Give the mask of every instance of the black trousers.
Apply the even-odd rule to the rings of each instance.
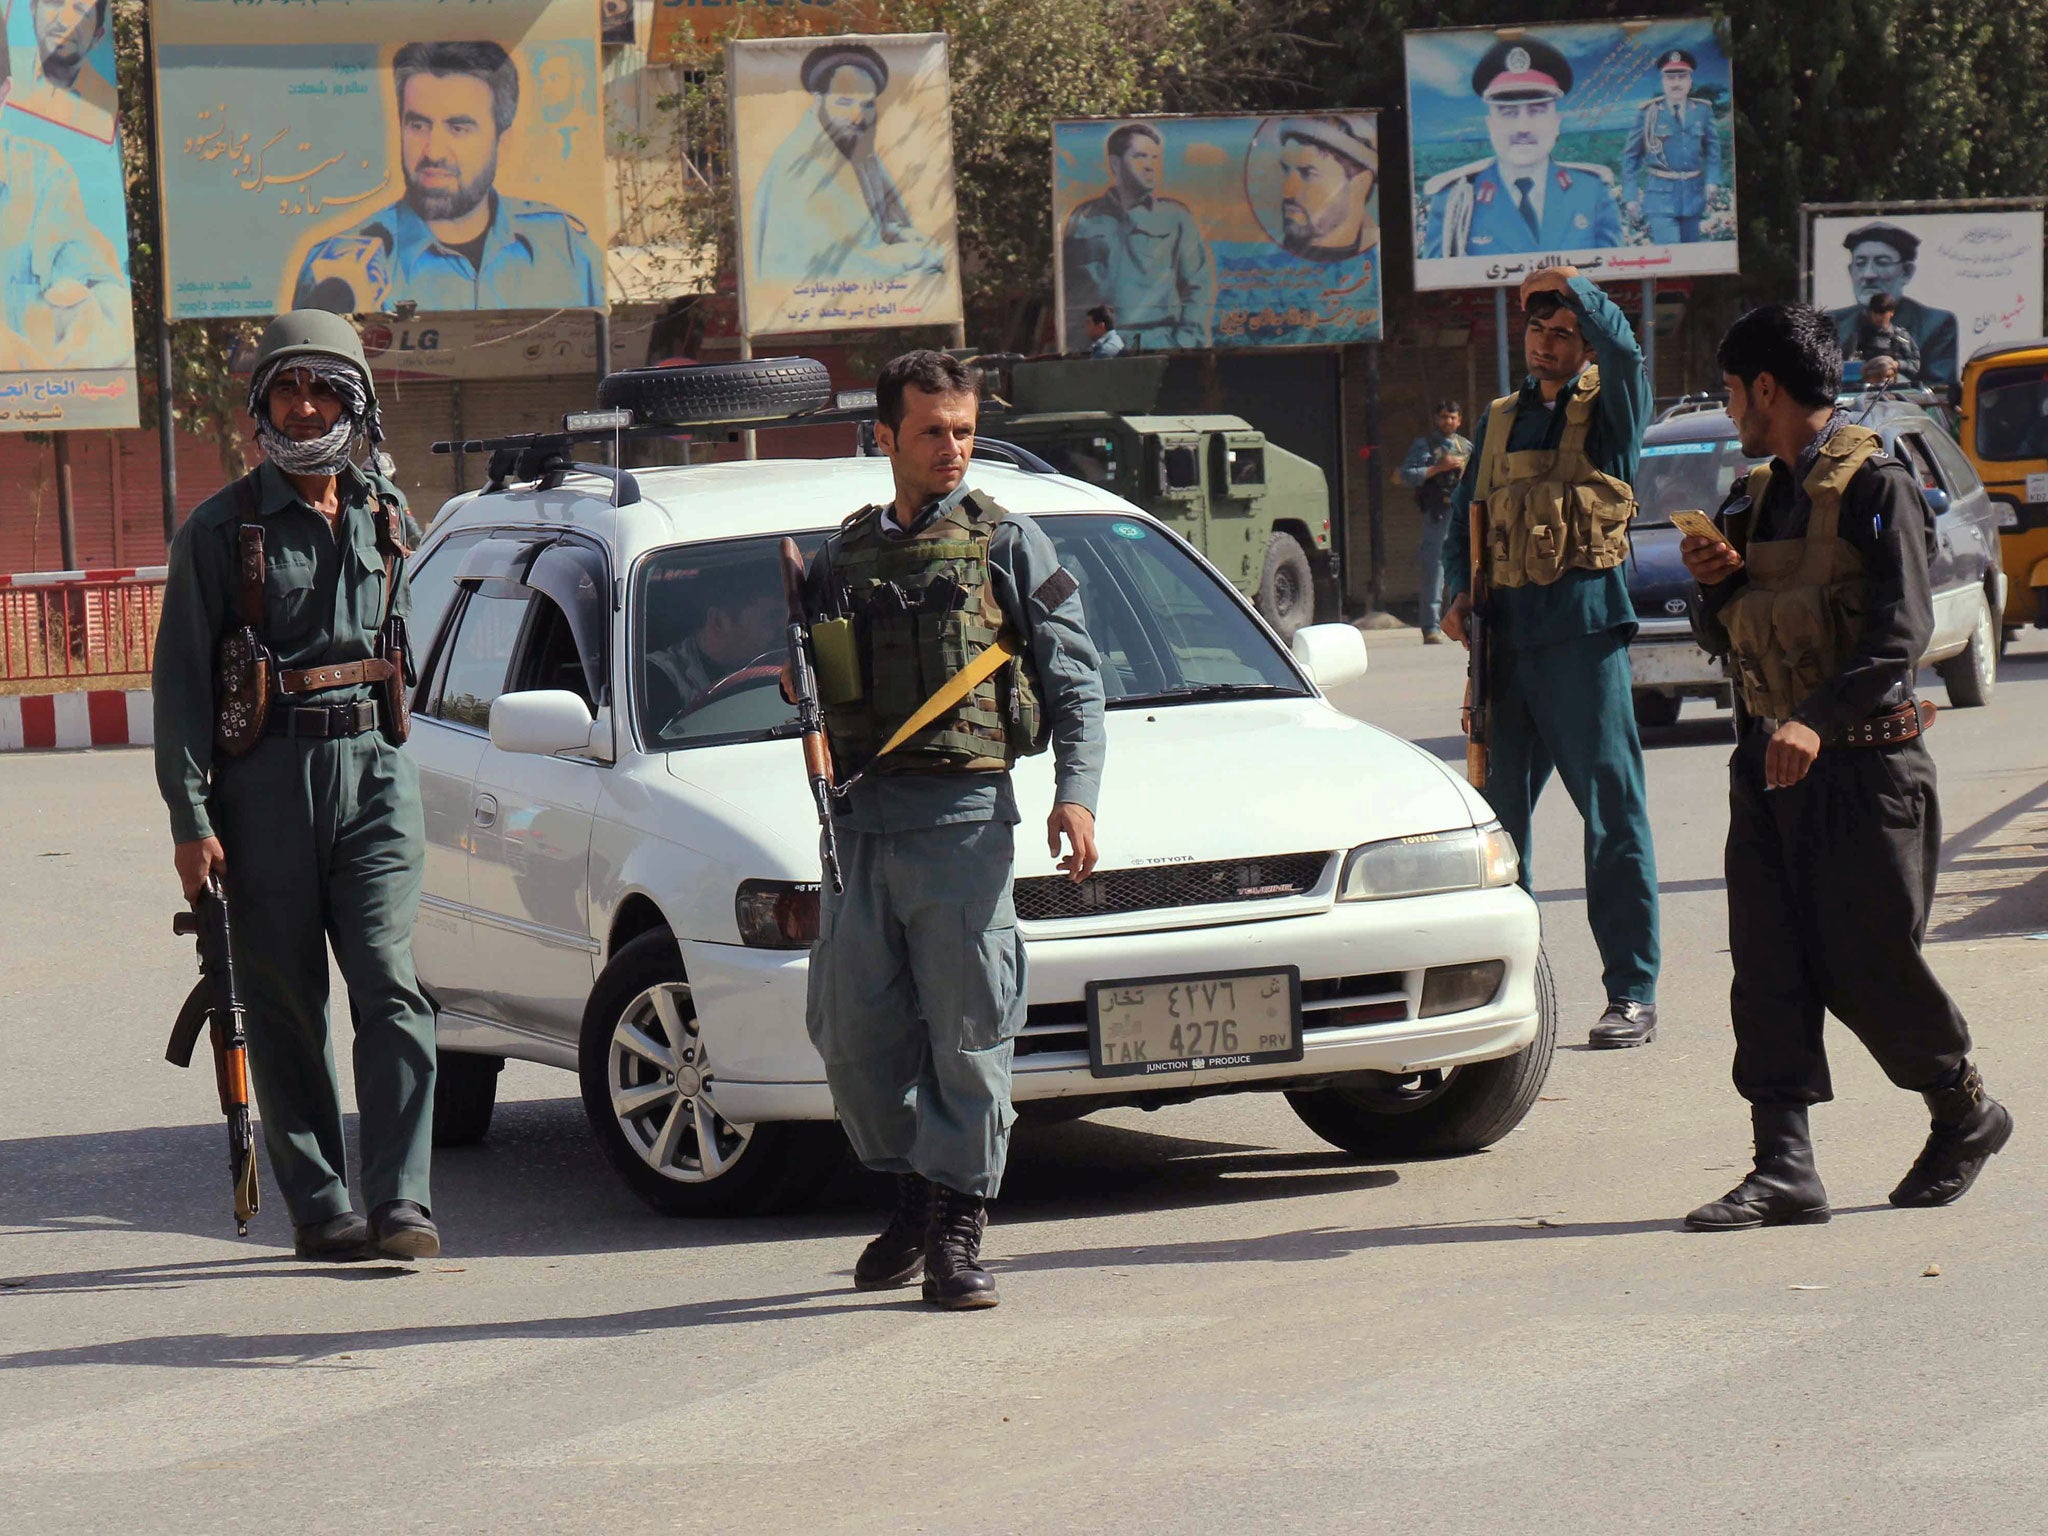
[[[1763,767],[1767,735],[1747,727],[1731,760],[1731,817],[1725,860],[1733,981],[1734,1083],[1754,1105],[1805,1105],[1834,1097],[1823,1042],[1823,1014],[1832,1013],[1862,1041],[1893,1083],[1916,1092],[1944,1079],[1965,1057],[1971,1044],[1966,1023],[1920,952],[1936,880],[1940,833],[1934,766],[1921,740],[1890,747],[1825,748],[1800,784],[1766,791]]]

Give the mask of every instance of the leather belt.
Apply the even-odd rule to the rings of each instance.
[[[375,701],[367,700],[355,703],[326,706],[275,706],[269,712],[265,730],[266,735],[323,739],[352,737],[375,729],[378,724],[378,707]]]
[[[1653,167],[1646,167],[1650,175],[1667,180],[1680,180],[1695,179],[1704,174],[1698,170],[1681,172]]]
[[[1870,717],[1851,726],[1823,735],[1823,747],[1894,745],[1917,738],[1931,728],[1938,708],[1929,701],[1910,700],[1895,708]],[[1786,721],[1771,717],[1755,717],[1757,726],[1768,736],[1774,734]]]
[[[382,657],[320,667],[282,672],[279,678],[279,689],[286,694],[297,694],[365,683],[380,683],[390,680],[395,674],[393,664]]]

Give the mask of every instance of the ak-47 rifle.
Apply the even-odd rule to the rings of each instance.
[[[1486,787],[1490,749],[1490,712],[1493,688],[1493,670],[1491,657],[1489,563],[1486,543],[1487,517],[1485,504],[1475,497],[1469,509],[1470,550],[1469,609],[1465,624],[1468,649],[1468,681],[1464,710],[1468,779],[1476,789]]]
[[[218,877],[210,877],[189,912],[174,914],[173,933],[196,938],[201,977],[180,1011],[166,1050],[166,1059],[180,1068],[190,1067],[200,1028],[209,1026],[220,1102],[227,1124],[229,1162],[238,1235],[246,1235],[248,1223],[259,1210],[259,1190],[250,1105],[247,1041],[231,951],[228,903]]]
[[[807,773],[822,829],[822,868],[835,894],[843,890],[831,805],[834,788],[833,764],[824,725],[809,632],[809,620],[803,592],[805,577],[802,555],[793,539],[784,538],[781,543],[781,559],[788,615],[787,640],[791,701],[796,705]]]

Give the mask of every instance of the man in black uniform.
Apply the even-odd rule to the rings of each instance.
[[[1912,684],[1933,627],[1928,570],[1935,529],[1913,478],[1872,433],[1834,411],[1842,364],[1831,316],[1808,305],[1773,304],[1747,312],[1724,337],[1718,354],[1744,453],[1773,459],[1736,484],[1718,519],[1726,538],[1686,537],[1681,554],[1700,587],[1694,621],[1703,647],[1736,662],[1739,736],[1731,767],[1731,822],[1725,856],[1733,970],[1734,1084],[1752,1106],[1756,1167],[1737,1188],[1686,1217],[1692,1229],[1721,1230],[1828,1220],[1829,1204],[1813,1161],[1807,1107],[1832,1098],[1821,1025],[1831,1011],[1856,1034],[1896,1085],[1923,1094],[1933,1126],[1921,1155],[1889,1197],[1896,1206],[1939,1206],[1957,1200],[2012,1134],[2012,1115],[1984,1092],[1964,1019],[1921,955],[1941,839],[1935,777]]]

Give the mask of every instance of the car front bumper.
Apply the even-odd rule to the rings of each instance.
[[[1239,1089],[1278,1088],[1360,1072],[1413,1073],[1513,1055],[1537,1037],[1539,924],[1535,903],[1517,887],[1390,901],[1335,904],[1313,912],[1261,921],[1082,937],[1046,933],[1028,940],[1030,1014],[1017,1043],[1012,1096],[1018,1104],[1066,1098],[1133,1102]],[[1139,977],[1191,976],[1261,967],[1297,966],[1305,986],[1302,1061],[1099,1078],[1089,1070],[1085,1007],[1087,983]],[[807,954],[692,942],[681,946],[723,1116],[740,1123],[833,1118],[832,1100],[804,1025]],[[1504,980],[1489,1004],[1428,1019],[1418,1017],[1426,972],[1433,967],[1492,960],[1505,962]]]
[[[1698,646],[1686,621],[1643,621],[1630,645],[1629,656],[1633,687],[1676,693],[1711,693],[1720,697],[1728,694],[1730,683],[1721,663]]]

